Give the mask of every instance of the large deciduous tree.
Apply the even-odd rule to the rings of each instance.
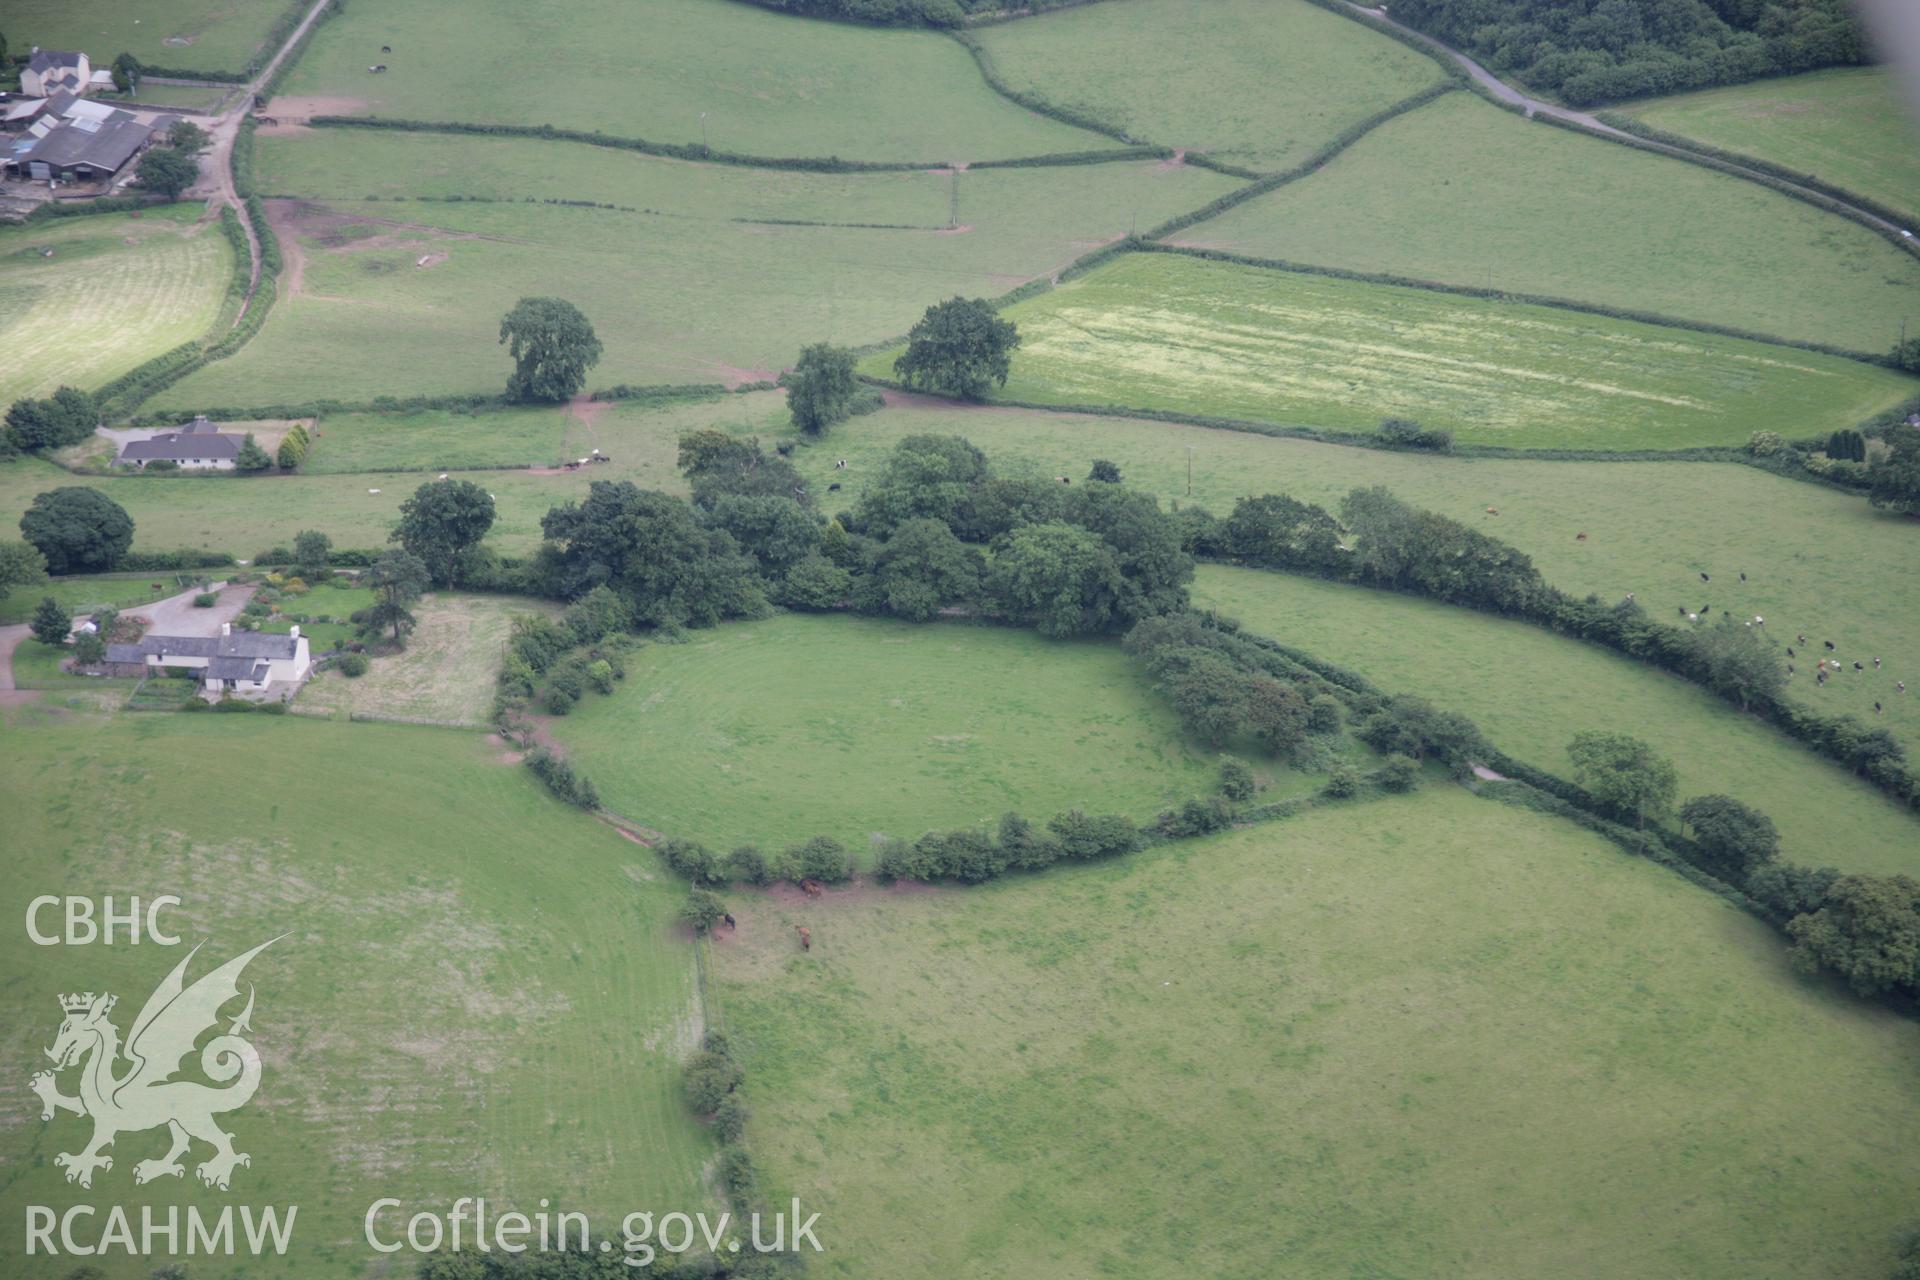
[[[822,435],[829,427],[847,418],[858,386],[854,375],[855,359],[851,350],[822,343],[809,346],[802,351],[796,366],[786,379],[789,410],[794,425],[809,435]]]
[[[882,538],[908,520],[927,518],[954,525],[977,487],[989,477],[989,465],[983,452],[962,437],[943,435],[914,435],[903,438],[888,456],[879,477],[863,492],[855,510],[858,530]]]
[[[1644,742],[1628,735],[1585,730],[1575,736],[1568,748],[1578,781],[1600,802],[1619,813],[1632,817],[1643,828],[1648,817],[1657,817],[1670,808],[1678,782],[1674,766]]]
[[[587,371],[597,364],[604,350],[589,320],[572,304],[556,297],[523,297],[501,321],[499,343],[507,344],[516,368],[506,385],[509,400],[563,402],[583,388]]]
[[[144,69],[140,61],[130,53],[122,52],[112,61],[110,73],[116,90],[123,93],[137,93]]]
[[[298,573],[309,582],[325,576],[329,569],[332,540],[326,533],[314,530],[302,530],[296,534],[293,543],[294,564]]]
[[[897,528],[890,539],[875,549],[868,573],[857,586],[855,606],[866,612],[891,614],[914,621],[928,621],[945,605],[965,603],[980,592],[983,565],[980,551],[961,542],[945,524],[933,519],[914,519]]]
[[[50,572],[60,574],[108,570],[131,547],[135,522],[121,506],[95,488],[65,487],[38,494],[18,523],[25,540],[40,551]]]
[[[1690,798],[1680,809],[1680,819],[1692,833],[1694,839],[1715,861],[1721,870],[1742,881],[1778,855],[1779,837],[1773,823],[1766,815],[1727,796],[1715,794]]]
[[[5,420],[7,436],[14,445],[23,450],[58,448],[81,442],[93,434],[99,424],[99,411],[93,397],[75,387],[62,386],[50,397],[42,399],[24,398],[13,403],[7,411]]]
[[[991,384],[1004,386],[1010,371],[1010,355],[1020,344],[1016,324],[1001,317],[986,300],[955,297],[930,307],[909,332],[907,351],[895,361],[894,369],[908,384],[974,400],[982,398]]]
[[[1840,973],[1860,995],[1920,988],[1920,882],[1906,876],[1846,875],[1831,882],[1817,911],[1794,918],[1786,927],[1796,944],[1793,955],[1796,964],[1807,970],[1826,968]]]
[[[172,147],[160,147],[149,150],[139,161],[136,172],[141,188],[176,201],[193,183],[199,175],[199,165],[192,153]]]
[[[1920,514],[1920,429],[1903,424],[1890,430],[1885,437],[1890,451],[1873,463],[1868,471],[1869,499],[1873,506],[1911,514]]]
[[[1774,644],[1765,638],[1763,629],[1723,613],[1715,625],[1694,633],[1695,652],[1707,684],[1725,697],[1736,702],[1745,710],[1757,701],[1770,698],[1784,687],[1786,676],[1783,660]]]
[[[399,543],[425,565],[434,584],[454,586],[461,553],[478,544],[493,525],[495,517],[494,499],[484,488],[470,481],[447,479],[422,484],[401,506],[401,520],[388,540]]]
[[[1054,522],[1026,526],[1013,532],[994,555],[988,587],[998,605],[1013,616],[1032,622],[1041,633],[1054,638],[1102,632],[1113,628],[1124,584],[1113,550],[1097,535],[1076,525]]]
[[[545,554],[556,591],[568,597],[580,596],[603,583],[627,599],[638,622],[711,625],[725,618],[758,616],[766,611],[766,601],[752,562],[724,530],[702,527],[687,502],[659,491],[642,490],[629,482],[592,482],[586,502],[555,507],[542,520],[543,533],[555,546]]]

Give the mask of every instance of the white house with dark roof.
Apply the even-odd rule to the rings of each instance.
[[[158,433],[146,440],[131,441],[123,445],[116,459],[117,464],[143,469],[155,461],[169,461],[184,469],[232,470],[245,438],[221,431],[202,414],[176,431]]]
[[[94,76],[88,57],[84,52],[43,50],[36,47],[20,74],[21,92],[30,96],[49,97],[62,89],[78,95],[86,93],[94,84]]]
[[[311,673],[310,643],[296,624],[287,635],[233,630],[231,624],[223,624],[220,636],[195,637],[148,634],[135,643],[108,645],[106,661],[114,666],[143,668],[151,674],[168,667],[200,671],[204,694],[261,697],[276,693],[276,687],[295,688]]]

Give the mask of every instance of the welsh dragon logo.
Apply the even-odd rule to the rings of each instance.
[[[204,1184],[226,1191],[236,1166],[251,1165],[250,1157],[234,1149],[231,1135],[217,1125],[215,1116],[241,1108],[254,1096],[261,1077],[261,1056],[239,1033],[249,1031],[255,996],[249,984],[245,1009],[199,1051],[201,1071],[222,1088],[174,1078],[204,1032],[218,1027],[220,1008],[240,996],[238,978],[251,960],[278,938],[247,951],[187,986],[183,978],[198,946],[157,986],[134,1021],[123,1048],[119,1031],[109,1019],[118,999],[109,993],[61,995],[64,1018],[53,1046],[45,1052],[56,1066],[33,1075],[30,1086],[41,1099],[43,1121],[64,1110],[93,1119],[93,1136],[81,1151],[54,1156],[69,1182],[90,1188],[95,1170],[111,1170],[114,1160],[103,1152],[121,1134],[167,1126],[172,1144],[163,1157],[138,1161],[133,1171],[136,1184],[185,1173],[181,1159],[195,1139],[213,1146],[214,1154],[196,1167],[197,1176]],[[60,1093],[55,1074],[79,1066],[78,1097]]]

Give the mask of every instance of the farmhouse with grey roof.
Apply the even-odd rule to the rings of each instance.
[[[276,685],[298,686],[311,671],[310,643],[296,625],[285,635],[233,630],[231,624],[223,624],[219,636],[177,636],[150,634],[133,643],[109,644],[105,661],[112,666],[151,672],[165,668],[191,669],[199,674],[204,692],[212,695],[233,694],[252,697],[269,695]]]
[[[222,432],[202,414],[192,422],[174,431],[157,434],[149,439],[129,442],[123,446],[116,460],[119,464],[142,468],[154,462],[170,462],[187,469],[232,470],[244,441],[240,436]]]
[[[92,70],[85,52],[45,50],[36,48],[20,74],[21,91],[26,95],[46,97],[62,89],[84,94],[92,82]]]

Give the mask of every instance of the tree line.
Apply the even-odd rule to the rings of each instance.
[[[1583,107],[1621,99],[1679,92],[1838,65],[1857,65],[1869,60],[1864,36],[1843,0],[1397,0],[1392,18],[1462,49],[1495,71],[1515,76],[1536,89],[1556,93],[1571,106]]]
[[[1920,780],[1907,770],[1905,747],[1886,729],[1870,728],[1851,716],[1828,716],[1785,700],[1785,660],[1764,629],[1723,613],[1710,622],[1690,615],[1685,626],[1656,621],[1632,595],[1610,603],[1591,595],[1578,599],[1548,585],[1525,552],[1457,521],[1413,507],[1381,487],[1353,490],[1340,504],[1339,515],[1281,494],[1242,499],[1224,520],[1191,508],[1179,513],[1189,549],[1196,555],[1383,587],[1526,620],[1657,665],[1704,685],[1746,711],[1757,714],[1909,805],[1920,803]]]

